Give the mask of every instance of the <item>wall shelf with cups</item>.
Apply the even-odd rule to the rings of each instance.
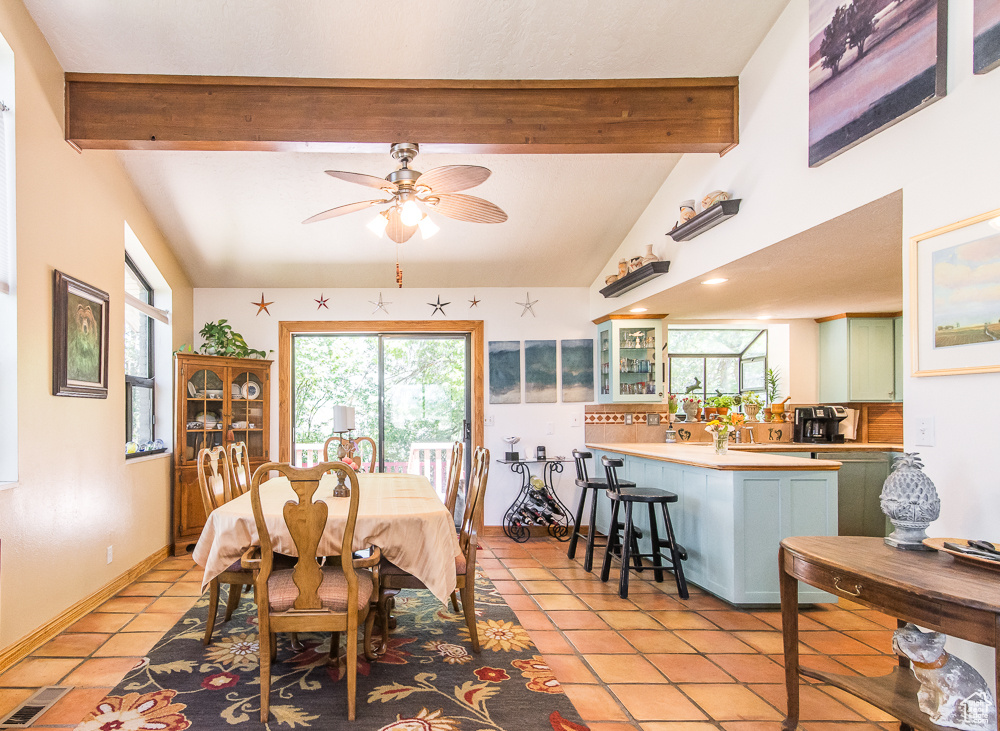
[[[709,230],[724,221],[736,215],[739,211],[741,199],[731,199],[717,202],[678,226],[666,234],[676,242],[688,241]]]

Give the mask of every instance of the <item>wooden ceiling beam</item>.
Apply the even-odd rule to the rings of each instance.
[[[296,151],[385,151],[391,142],[414,141],[430,152],[536,153],[644,153],[725,152],[738,142],[738,78],[515,81],[367,80],[128,75],[66,73],[66,140],[81,149],[257,150]]]

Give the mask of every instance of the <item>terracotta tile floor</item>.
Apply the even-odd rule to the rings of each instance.
[[[617,564],[607,585],[582,570],[582,549],[574,560],[566,557],[567,544],[540,538],[519,545],[504,538],[481,538],[480,562],[533,638],[591,731],[778,731],[785,710],[779,612],[775,610],[740,611],[693,587],[689,601],[679,600],[671,574],[659,585],[649,573],[631,575],[629,600],[617,597]],[[26,698],[41,684],[67,684],[76,688],[36,722],[35,727],[72,729],[197,599],[199,571],[189,558],[169,558],[20,663],[0,675],[0,717]],[[850,604],[836,604],[803,610],[800,620],[802,663],[843,673],[884,674],[896,663],[890,653],[892,618]],[[887,714],[836,689],[812,682],[802,684],[802,730],[807,731],[870,731],[899,728]]]

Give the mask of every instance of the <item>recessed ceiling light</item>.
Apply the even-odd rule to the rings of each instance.
[[[989,224],[993,227],[999,229],[1000,229],[1000,216],[989,219]]]
[[[756,319],[759,320],[767,320],[771,319],[771,315],[763,315],[761,316],[757,316]]]
[[[700,282],[707,285],[720,284],[725,282],[729,280],[726,278],[712,278]]]
[[[642,313],[648,311],[648,308],[642,307],[636,307],[630,309],[631,314],[632,313]]]

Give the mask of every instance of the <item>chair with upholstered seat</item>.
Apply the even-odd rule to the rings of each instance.
[[[248,450],[245,442],[234,442],[227,445],[228,456],[231,473],[231,487],[234,495],[241,495],[246,493],[250,487],[253,472],[251,468]]]
[[[623,467],[623,460],[603,456],[602,460],[608,484],[607,495],[613,502],[611,524],[600,577],[602,582],[608,581],[612,556],[619,548],[621,553],[621,566],[619,592],[620,598],[628,598],[629,559],[647,557],[652,559],[654,576],[657,582],[663,582],[663,569],[673,570],[680,599],[688,599],[688,591],[682,563],[687,557],[686,550],[677,543],[667,505],[678,500],[677,494],[656,488],[638,487],[627,488],[622,486],[617,477],[617,468]],[[640,554],[637,549],[632,549],[632,541],[623,541],[622,536],[631,534],[633,530],[633,508],[635,504],[647,504],[652,551],[648,554]],[[660,540],[654,505],[660,505],[668,538]],[[625,507],[624,528],[619,528],[618,516],[622,503]],[[662,553],[662,549],[667,549],[667,554]]]
[[[461,595],[461,604],[474,652],[480,653],[480,646],[475,609],[475,587],[477,536],[475,525],[481,520],[484,499],[489,470],[489,449],[477,446],[472,459],[472,472],[459,537],[460,555],[456,557],[456,569],[457,587]],[[389,612],[391,600],[401,589],[421,589],[426,588],[421,581],[383,558],[381,566],[381,592],[379,600],[380,622],[383,634],[379,652],[383,652],[388,640]]]
[[[243,559],[244,565],[257,568],[256,586],[258,609],[261,697],[261,722],[268,721],[272,662],[276,653],[276,634],[280,632],[332,632],[330,657],[338,655],[340,632],[347,635],[346,667],[349,721],[356,718],[357,639],[359,624],[364,623],[364,653],[371,660],[371,633],[374,616],[370,611],[378,599],[378,566],[381,556],[379,548],[372,548],[370,558],[351,560],[359,500],[359,486],[356,472],[344,462],[326,462],[309,468],[296,468],[286,464],[267,463],[255,472],[251,485],[250,496],[261,547],[248,550]],[[286,502],[282,513],[298,557],[293,568],[284,569],[276,566],[272,540],[261,506],[260,486],[272,469],[288,479],[298,500]],[[322,566],[315,556],[326,525],[330,506],[323,500],[314,500],[322,476],[331,470],[339,473],[348,484],[350,497],[333,499],[348,501],[340,561],[326,560]]]
[[[335,461],[339,459],[350,458],[358,464],[359,470],[374,473],[377,465],[377,447],[375,441],[369,437],[358,437],[352,440],[339,436],[332,436],[325,441],[323,449],[323,461]],[[370,449],[370,457],[366,464],[362,464],[365,445]]]
[[[210,449],[203,449],[198,452],[197,467],[198,481],[206,515],[235,497],[232,485],[232,472],[226,449],[221,446]],[[238,560],[210,582],[209,610],[203,644],[208,645],[211,641],[218,609],[220,584],[228,584],[228,595],[224,622],[228,622],[237,607],[244,587],[253,585],[253,573],[243,568]]]

